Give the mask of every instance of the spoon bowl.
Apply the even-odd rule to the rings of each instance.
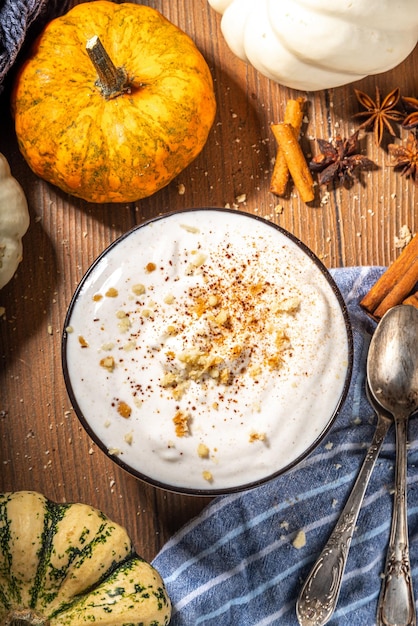
[[[371,392],[379,404],[392,414],[399,413],[410,415],[418,409],[418,309],[412,306],[400,305],[389,310],[379,324],[371,340],[367,365],[367,377]]]
[[[367,378],[371,393],[379,404],[393,415],[396,431],[396,458],[394,503],[391,528],[384,575],[378,603],[377,618],[377,626],[416,626],[416,615],[409,554],[406,487],[407,463],[407,432],[408,418],[418,409],[418,309],[412,306],[400,305],[389,310],[383,317],[377,327],[370,344],[367,365]]]

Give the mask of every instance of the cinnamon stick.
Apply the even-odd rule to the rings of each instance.
[[[418,307],[418,292],[415,292],[409,296],[404,300],[403,300],[402,304],[407,305],[411,305],[416,307],[417,309]]]
[[[371,315],[375,317],[380,317],[382,311],[401,303],[408,297],[418,280],[418,235],[415,235],[403,250],[399,256],[388,268],[360,302],[360,306]]]
[[[270,191],[276,195],[281,196],[285,195],[289,177],[289,171],[283,151],[279,144],[277,147],[276,157],[270,184]],[[305,99],[300,96],[297,100],[289,99],[286,105],[284,117],[284,123],[291,125],[297,139],[299,136],[303,120]],[[272,124],[272,129],[274,134],[275,124]]]
[[[314,200],[314,184],[310,170],[297,138],[291,125],[283,122],[277,124],[272,127],[275,137],[284,155],[290,174],[297,189],[303,201],[308,202]]]
[[[389,293],[383,299],[374,311],[374,316],[380,318],[391,308],[403,302],[407,295],[412,291],[418,280],[418,255],[413,262],[396,283]]]

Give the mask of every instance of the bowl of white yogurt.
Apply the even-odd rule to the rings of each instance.
[[[346,397],[351,376],[353,348],[349,317],[339,290],[323,264],[302,242],[280,227],[254,215],[230,209],[202,208],[165,214],[135,227],[111,244],[94,262],[77,287],[67,311],[62,340],[62,359],[65,382],[74,411],[92,440],[117,464],[132,475],[154,486],[180,493],[212,496],[252,488],[289,470],[316,447],[331,427]]]

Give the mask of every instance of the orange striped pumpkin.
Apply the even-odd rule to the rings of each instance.
[[[65,15],[51,21],[41,33],[17,75],[12,95],[12,107],[20,149],[31,169],[39,176],[70,194],[95,203],[128,202],[149,196],[165,186],[195,159],[204,146],[215,117],[216,104],[211,73],[205,60],[190,37],[157,11],[147,6],[130,3],[117,4],[104,0],[78,4]]]

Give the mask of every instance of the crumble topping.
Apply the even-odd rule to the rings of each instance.
[[[202,458],[206,459],[210,457],[209,456],[210,451],[208,447],[208,446],[203,443],[199,443],[197,451],[199,457]]]
[[[79,343],[82,348],[87,348],[89,345],[84,336],[80,335],[78,338]]]
[[[130,417],[132,412],[131,408],[127,403],[123,401],[119,401],[118,405],[117,406],[117,411],[121,416],[122,417],[126,419]]]
[[[252,443],[256,441],[261,441],[265,442],[266,440],[266,435],[265,433],[261,433],[253,432],[250,434],[249,441]]]
[[[189,421],[190,423],[190,415],[186,414],[181,411],[177,411],[173,418],[173,422],[175,426],[175,433],[177,437],[184,437],[190,435]]]
[[[203,475],[204,480],[210,483],[214,482],[213,481],[213,476],[211,472],[207,470],[206,470],[202,472],[202,477]]]
[[[111,372],[114,370],[115,366],[115,361],[113,356],[106,356],[100,360],[100,366],[106,369]]]

